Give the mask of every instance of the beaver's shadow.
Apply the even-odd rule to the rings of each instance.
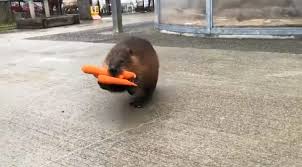
[[[159,104],[160,98],[160,94],[162,94],[162,91],[158,90],[157,89],[154,93],[152,98],[141,108],[136,108],[130,105],[129,103],[130,103],[132,99],[130,95],[126,93],[119,94],[109,94],[108,93],[109,99],[107,99],[107,103],[101,105],[106,105],[101,107],[105,109],[105,111],[104,112],[100,112],[97,114],[100,119],[98,120],[106,121],[106,122],[110,121],[116,125],[120,126],[120,128],[130,128],[135,127],[143,123],[146,123],[151,121],[159,117],[159,114],[157,110]]]

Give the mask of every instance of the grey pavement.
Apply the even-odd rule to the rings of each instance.
[[[30,38],[49,35],[53,35],[63,33],[68,33],[98,29],[112,27],[112,21],[111,17],[105,17],[101,20],[87,21],[81,21],[81,24],[77,25],[72,25],[61,27],[57,27],[46,29],[25,30],[16,30],[10,31],[14,33],[0,33],[1,34],[0,39],[7,39],[14,40],[21,39]],[[134,14],[124,15],[123,18],[123,23],[126,24],[133,24],[147,21],[148,22],[153,21],[155,16],[151,13],[147,13],[145,14]]]
[[[163,46],[174,47],[187,48],[210,49],[232,50],[247,51],[279,52],[280,53],[302,53],[302,38],[294,40],[292,39],[275,40],[269,39],[234,39],[212,38],[200,38],[184,36],[169,34],[161,33],[157,30],[155,30],[153,22],[150,19],[144,22],[138,22],[130,24],[125,25],[124,28],[125,32],[121,34],[112,34],[112,27],[107,27],[95,29],[91,29],[74,32],[70,32],[32,37],[26,39],[39,40],[66,41],[77,41],[99,43],[115,43],[123,37],[131,35],[135,35],[147,39],[157,46]]]
[[[301,40],[269,40],[262,44],[261,49],[249,49],[248,45],[258,41],[248,40],[241,40],[242,45],[231,48],[225,46],[206,48],[197,47],[184,37],[180,37],[185,44],[181,46],[169,44],[171,42],[154,43],[160,59],[160,76],[157,90],[151,103],[142,109],[133,109],[128,104],[130,97],[126,94],[111,94],[100,89],[93,77],[82,73],[80,69],[83,64],[100,64],[114,43],[112,39],[105,42],[85,42],[70,40],[68,41],[45,39],[67,33],[68,29],[60,27],[46,30],[25,31],[0,35],[0,166],[34,167],[39,166],[51,167],[70,166],[75,167],[98,166],[278,166],[287,167],[302,166],[302,65]],[[94,31],[95,25],[88,24],[82,28],[70,26],[71,32],[86,31]],[[301,47],[286,49],[289,42]],[[147,14],[148,20],[141,16],[141,21],[151,21],[152,17]],[[125,23],[134,23],[132,16],[128,16],[130,21]],[[271,46],[278,43],[279,49]],[[223,40],[230,43],[235,40]]]

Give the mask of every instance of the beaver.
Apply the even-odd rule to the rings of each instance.
[[[157,54],[151,43],[148,40],[137,37],[132,36],[124,39],[117,43],[110,51],[107,55],[104,61],[103,65],[108,67],[108,72],[113,76],[118,76],[123,70],[127,70],[135,73],[136,77],[133,82],[139,86],[135,87],[112,85],[104,85],[99,83],[100,87],[111,92],[121,92],[128,91],[129,94],[133,96],[133,101],[129,103],[132,107],[141,108],[146,101],[151,98],[156,87],[158,79],[159,67],[159,62]]]

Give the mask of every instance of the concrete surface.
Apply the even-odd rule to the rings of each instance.
[[[27,39],[40,40],[67,41],[78,41],[98,43],[115,43],[122,37],[131,35],[135,35],[150,40],[154,45],[161,46],[188,48],[211,49],[233,50],[246,51],[280,52],[278,53],[302,53],[302,39],[292,40],[293,39],[287,40],[255,39],[229,39],[215,38],[217,39],[209,38],[202,38],[179,36],[181,35],[164,34],[154,29],[154,25],[152,21],[146,21],[130,24],[124,26],[125,32],[118,35],[112,34],[112,28],[108,27],[96,29],[90,29],[81,31],[73,32],[68,32],[56,34],[52,34],[43,36],[30,37]]]
[[[199,49],[201,48],[156,46],[160,59],[160,76],[157,91],[151,104],[142,109],[133,109],[128,106],[129,95],[125,94],[111,94],[100,89],[93,77],[84,74],[79,70],[83,64],[99,64],[112,46],[110,43],[96,43],[69,41],[27,40],[22,38],[53,34],[67,30],[54,28],[44,32],[34,31],[28,34],[24,32],[0,35],[0,148],[0,166],[42,166],[49,167],[70,166],[74,167],[97,166],[280,166],[285,167],[302,166],[302,54],[295,52],[282,52],[246,50],[242,51],[226,48]],[[69,28],[76,31],[77,27]],[[269,41],[266,48],[270,48]]]
[[[10,33],[0,33],[2,39],[13,40],[29,38],[37,37],[42,36],[59,34],[64,33],[69,33],[83,31],[99,29],[112,27],[112,21],[111,17],[105,17],[101,20],[85,21],[81,21],[81,25],[73,25],[61,27],[56,27],[48,29],[32,30],[18,30],[10,31]],[[124,15],[123,18],[123,23],[126,24],[132,24],[139,23],[147,21],[148,22],[153,21],[154,17],[152,13],[148,13],[146,14]]]

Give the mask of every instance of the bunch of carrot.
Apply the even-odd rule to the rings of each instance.
[[[91,65],[85,65],[82,67],[82,71],[85,73],[91,74],[98,78],[98,82],[103,84],[112,85],[116,85],[133,86],[137,86],[135,83],[128,81],[134,79],[136,76],[136,74],[132,72],[128,71],[123,71],[119,76],[115,77],[110,76],[109,72],[108,74],[108,69],[103,67],[101,68]]]

